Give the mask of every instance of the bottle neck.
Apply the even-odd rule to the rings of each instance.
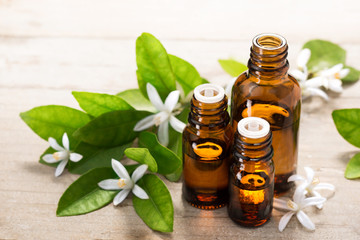
[[[220,101],[215,103],[204,103],[199,101],[194,97],[192,98],[191,103],[191,110],[189,114],[188,123],[193,127],[200,130],[214,130],[221,129],[225,128],[228,124],[230,119],[227,109],[228,105],[227,106],[228,99],[224,94],[224,98]]]
[[[249,74],[261,79],[271,78],[273,79],[274,77],[278,78],[282,76],[286,75],[289,68],[289,64],[287,60],[288,50],[288,46],[285,39],[279,35],[273,34],[262,34],[257,36],[253,39],[253,43],[250,52],[250,58],[248,62]]]
[[[265,137],[253,139],[251,138],[247,138],[241,135],[237,132],[235,133],[234,144],[234,157],[239,161],[261,161],[265,162],[271,160],[273,155],[273,149],[271,145],[272,143],[272,135],[271,130]]]

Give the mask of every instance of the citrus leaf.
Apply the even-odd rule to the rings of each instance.
[[[136,59],[138,70],[137,72],[138,76],[138,81],[139,87],[143,95],[147,97],[146,83],[151,83],[157,90],[163,101],[164,101],[170,92],[176,90],[176,83],[175,85],[176,78],[172,70],[169,59],[167,53],[165,49],[158,39],[157,39],[152,35],[148,33],[143,33],[136,41]]]
[[[165,175],[165,174],[169,174],[173,173],[181,166],[182,162],[180,158],[174,153],[170,150],[159,143],[157,138],[155,134],[154,133],[146,132],[141,132],[139,136],[139,140],[138,143],[140,147],[147,148],[157,163],[158,169],[158,173]]]
[[[38,135],[42,138],[47,141],[49,137],[54,137],[61,146],[62,140],[62,135],[66,132],[69,138],[70,144],[74,146],[76,144],[73,140],[72,135],[74,131],[88,123],[90,121],[90,117],[85,113],[75,109],[64,106],[54,105],[44,106],[36,107],[28,111],[20,113],[20,116],[25,123]]]
[[[238,76],[242,73],[248,69],[246,65],[235,60],[231,59],[226,59],[228,60],[222,59],[224,60],[220,59],[218,61],[223,69],[229,74],[233,77],[237,77]]]
[[[342,109],[338,110],[335,110],[332,112],[332,116],[337,129],[341,136],[350,143],[357,147],[360,147],[360,109]]]
[[[321,40],[313,40],[306,42],[303,46],[303,48],[307,48],[311,50],[311,55],[307,65],[310,70],[315,72],[327,68],[329,68],[337,64],[341,63],[345,64],[346,55],[346,51],[338,45],[333,43],[329,41]]]
[[[77,92],[73,91],[72,93],[78,102],[81,108],[89,114],[95,117],[102,115],[104,113],[119,110],[129,110],[134,109],[123,99],[113,95],[96,93],[86,92]]]
[[[360,76],[360,71],[358,71],[358,70],[354,68],[349,66],[345,66],[344,68],[347,68],[351,71],[348,74],[348,75],[341,79],[344,82],[354,82],[358,80],[359,80]]]
[[[133,195],[133,204],[136,212],[145,223],[152,229],[157,231],[166,232],[173,232],[174,211],[171,196],[165,184],[156,175],[148,174],[143,176],[144,177],[137,182],[139,186],[145,190],[149,197],[149,199],[141,199]]]
[[[139,163],[148,165],[150,171],[153,172],[157,172],[157,164],[155,160],[147,148],[127,148],[125,151],[125,155],[129,158]]]
[[[139,89],[128,89],[130,90],[126,90],[117,94],[117,96],[121,98],[131,105],[134,108],[139,111],[143,111],[156,112],[157,110],[147,98],[145,98]]]
[[[360,153],[358,153],[353,157],[351,158],[346,168],[345,175],[346,178],[351,179],[360,178]]]
[[[92,120],[88,124],[74,132],[74,137],[80,140],[89,144],[101,147],[113,147],[125,144],[130,142],[134,140],[139,133],[133,131],[135,124],[142,119],[149,115],[149,112],[140,111],[132,110],[120,110],[106,113]]]

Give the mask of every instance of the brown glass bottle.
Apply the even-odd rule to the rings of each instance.
[[[273,149],[271,145],[272,140],[272,136],[269,123],[263,119],[255,117],[249,117],[241,120],[238,125],[238,130],[235,134],[232,163],[230,170],[228,213],[231,219],[242,226],[251,227],[260,226],[265,223],[270,219],[273,205],[274,187],[274,165],[272,160],[273,154]]]
[[[189,113],[188,124],[184,130],[183,135],[183,196],[192,206],[203,209],[215,209],[223,206],[227,203],[228,197],[228,177],[230,162],[229,156],[232,139],[232,129],[229,124],[230,118],[227,109],[227,98],[224,93],[224,89],[214,84],[204,84],[195,88],[193,97],[191,101],[191,112]]]
[[[260,34],[254,38],[248,63],[249,70],[239,76],[234,85],[232,93],[231,114],[233,131],[235,132],[237,124],[241,119],[251,116],[264,118],[270,123],[273,136],[272,144],[274,149],[275,179],[275,193],[284,192],[291,188],[293,183],[287,182],[288,177],[292,175],[296,172],[298,152],[297,142],[301,107],[301,90],[298,83],[295,78],[288,74],[289,64],[287,60],[287,56],[288,46],[284,38],[275,34]]]

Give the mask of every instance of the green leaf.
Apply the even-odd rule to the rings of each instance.
[[[168,54],[172,68],[176,77],[177,82],[179,82],[183,89],[185,93],[185,96],[190,92],[196,87],[207,82],[203,80],[200,76],[200,75],[193,65],[192,65],[188,62],[180,58],[170,54]]]
[[[38,135],[42,138],[47,141],[49,137],[54,137],[61,146],[62,140],[62,135],[66,132],[69,138],[71,144],[75,144],[73,141],[72,135],[74,131],[88,123],[90,121],[90,117],[85,113],[75,109],[64,106],[53,105],[44,106],[36,107],[26,112],[20,113],[20,116],[25,123]]]
[[[125,155],[129,158],[139,163],[148,165],[150,171],[153,172],[157,172],[158,169],[157,164],[155,160],[147,148],[127,148],[125,151]]]
[[[173,232],[174,211],[171,196],[165,184],[156,175],[148,174],[141,179],[136,183],[145,190],[149,197],[149,199],[141,199],[133,195],[133,204],[136,212],[145,223],[152,229],[157,231],[166,232]]]
[[[354,68],[349,66],[345,66],[344,68],[348,68],[350,70],[349,74],[342,79],[340,79],[344,82],[354,82],[358,80],[359,80],[360,76],[360,71],[358,71],[358,70]]]
[[[140,147],[143,147],[148,149],[156,161],[158,166],[158,173],[165,175],[165,174],[169,174],[173,173],[179,168],[182,163],[181,159],[174,153],[159,143],[155,134],[148,132],[141,132],[139,137],[139,141],[138,143]]]
[[[101,189],[98,185],[98,181],[99,182],[106,179],[117,179],[119,178],[113,170],[112,168],[97,168],[93,169],[81,176],[68,187],[61,197],[59,201],[56,213],[57,216],[69,216],[85,214],[94,211],[103,207],[109,204],[113,199],[119,191],[109,191]],[[124,166],[128,170],[129,174],[135,170],[138,165]]]
[[[233,77],[237,77],[238,76],[242,73],[248,69],[246,65],[235,60],[231,59],[224,60],[220,59],[218,61],[223,69],[229,74]]]
[[[104,113],[119,110],[129,110],[134,109],[125,101],[123,99],[113,95],[96,93],[86,92],[77,92],[73,91],[72,93],[78,102],[81,108],[89,114],[95,117],[102,115]]]
[[[73,135],[78,139],[89,144],[101,147],[112,147],[122,145],[130,142],[134,140],[139,133],[133,131],[135,124],[142,119],[150,114],[147,112],[132,110],[120,110],[106,113],[92,120],[88,124],[81,128],[76,131]]]
[[[350,143],[357,147],[360,147],[360,109],[342,109],[338,110],[335,110],[332,112],[332,116],[337,129],[341,136]]]
[[[307,48],[311,50],[311,55],[307,65],[309,69],[314,72],[327,68],[329,68],[337,64],[341,63],[345,64],[346,55],[346,51],[338,45],[328,41],[322,40],[311,40],[304,44],[303,48]]]
[[[128,89],[130,90],[126,90],[117,94],[117,96],[121,98],[131,105],[134,108],[139,111],[145,111],[154,112],[158,111],[156,109],[148,99],[144,97],[144,96],[140,91],[139,89]]]
[[[146,83],[151,83],[157,90],[163,101],[164,101],[170,92],[176,90],[176,83],[175,85],[176,77],[172,70],[169,59],[167,53],[165,49],[158,39],[157,39],[152,35],[148,33],[143,33],[136,41],[136,59],[138,70],[137,72],[138,76],[138,81],[139,87],[143,95],[147,97]]]
[[[351,179],[360,178],[360,153],[358,153],[353,157],[351,158],[346,168],[345,173],[345,177],[349,179]]]
[[[111,148],[104,148],[93,146],[83,142],[82,142],[75,148],[74,152],[81,154],[83,157],[79,162],[75,162],[69,161],[67,168],[68,168],[69,172],[76,174],[83,174],[88,171],[95,168],[106,167],[111,167],[111,159],[113,158],[117,160],[121,160],[123,158],[125,149],[131,146],[132,142],[124,145]]]

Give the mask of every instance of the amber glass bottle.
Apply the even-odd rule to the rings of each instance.
[[[272,136],[269,123],[263,119],[255,117],[248,117],[241,120],[238,124],[238,129],[235,134],[232,163],[230,170],[229,197],[228,214],[232,220],[241,225],[249,227],[254,227],[262,225],[270,219],[273,205],[274,185],[274,165],[272,160],[273,154],[273,149],[271,145],[272,140]]]
[[[252,44],[250,58],[248,62],[248,71],[239,76],[234,85],[232,93],[231,114],[233,131],[235,132],[237,124],[241,119],[251,116],[264,118],[270,123],[273,136],[273,140],[275,172],[275,193],[285,192],[292,187],[292,183],[287,182],[288,177],[296,173],[298,150],[297,144],[301,105],[301,90],[295,78],[288,74],[289,64],[287,60],[287,56],[288,46],[284,38],[275,34],[262,34],[255,37]]]
[[[224,89],[219,86],[212,84],[204,84],[195,88],[193,97],[191,101],[191,112],[189,113],[188,124],[184,130],[183,135],[183,196],[192,206],[203,209],[215,209],[223,206],[227,203],[228,197],[228,177],[230,162],[230,149],[232,141],[232,129],[229,123],[230,119],[227,109],[227,98],[224,93]]]

